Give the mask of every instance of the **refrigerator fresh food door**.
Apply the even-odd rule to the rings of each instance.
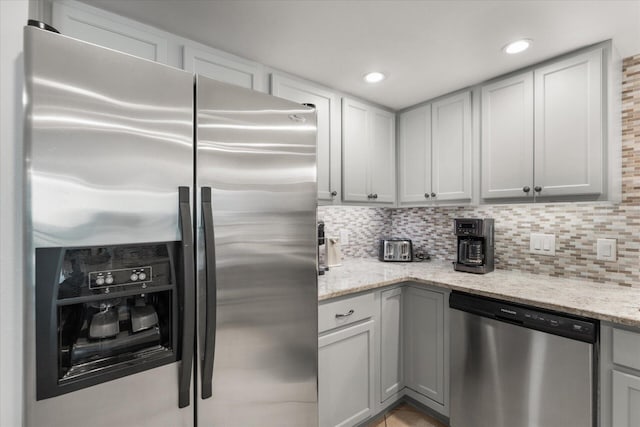
[[[190,357],[194,333],[181,333],[190,326],[193,310],[184,305],[189,296],[188,275],[193,276],[193,249],[188,242],[192,235],[192,203],[189,196],[193,181],[193,75],[185,72],[29,26],[25,30],[25,133],[28,205],[26,266],[28,273],[25,376],[26,394],[25,420],[27,426],[67,427],[158,426],[186,427],[194,425],[193,405],[179,410],[179,384],[183,387],[182,404],[186,404],[192,389]],[[53,397],[36,400],[35,253],[37,248],[104,246],[173,241],[178,245],[180,312],[178,352],[187,363],[176,362]],[[93,327],[93,335],[109,335],[109,312]],[[108,275],[113,267],[105,265],[103,274]],[[156,297],[146,297],[149,302],[157,301]],[[84,304],[81,295],[76,303]]]
[[[313,108],[197,76],[196,92],[197,116],[197,164],[198,230],[197,276],[200,368],[198,374],[198,424],[205,426],[250,427],[317,426],[317,345],[316,194],[316,116]]]

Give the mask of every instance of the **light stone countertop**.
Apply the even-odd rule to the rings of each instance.
[[[344,259],[342,266],[332,268],[318,279],[319,301],[356,293],[408,281],[476,294],[592,318],[640,328],[640,286],[628,287],[613,284],[561,278],[520,272],[499,270],[482,275],[454,271],[451,262],[434,261],[403,263],[381,262],[374,258]]]

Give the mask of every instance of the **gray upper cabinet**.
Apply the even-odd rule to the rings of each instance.
[[[79,2],[64,2],[52,3],[52,24],[65,35],[146,59],[187,70],[216,80],[259,91],[266,91],[264,67],[260,64],[192,41],[121,16],[107,12]]]
[[[262,65],[251,61],[242,59],[213,49],[205,49],[187,45],[183,49],[183,69],[219,81],[259,91],[265,92],[266,90],[264,83],[264,70]]]
[[[486,85],[482,87],[482,103],[481,164],[482,186],[481,195],[483,199],[541,198],[541,200],[562,196],[599,196],[604,190],[604,168],[602,48],[598,48]]]
[[[399,151],[399,184],[400,191],[399,200],[400,204],[420,204],[430,200],[431,187],[431,105],[426,105],[400,114]]]
[[[342,132],[343,154],[342,159],[343,175],[343,201],[349,202],[384,203],[395,203],[395,114],[348,98],[342,98]]]
[[[336,94],[306,82],[273,73],[271,77],[271,94],[280,97],[299,103],[310,103],[315,105],[317,113],[317,166],[318,200],[322,202],[337,203],[341,200],[341,181],[340,170],[341,156],[340,99]]]
[[[440,201],[470,201],[472,194],[472,133],[471,92],[463,92],[446,97],[415,109],[400,114],[400,196],[399,201],[400,205],[427,204]]]
[[[545,196],[586,195],[599,195],[603,188],[603,136],[602,125],[603,117],[602,102],[603,98],[602,61],[603,50],[599,48],[540,68],[534,71],[535,81],[535,186],[539,188],[538,195]]]
[[[483,199],[521,197],[533,197],[533,186],[533,72],[526,72],[482,87],[482,124],[481,173],[482,177],[481,194]]]
[[[471,200],[472,174],[472,135],[471,112],[471,94],[469,91],[447,97],[432,103],[431,109],[432,121],[432,198],[442,201],[447,200]]]
[[[76,8],[63,3],[54,2],[52,6],[52,24],[64,35],[153,61],[168,64],[168,40],[155,32],[147,31],[147,27],[124,18],[110,19],[112,15],[89,7]]]

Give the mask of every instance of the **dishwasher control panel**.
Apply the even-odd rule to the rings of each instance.
[[[594,326],[590,322],[569,318],[564,315],[558,315],[522,309],[522,314],[524,326],[528,326],[532,327],[539,326],[539,329],[547,330],[551,331],[556,330],[572,335],[571,337],[583,337],[587,339],[594,333]]]
[[[527,306],[484,297],[457,292],[452,292],[450,298],[450,307],[482,316],[499,320],[581,341],[593,343],[597,340],[598,321],[594,320]]]

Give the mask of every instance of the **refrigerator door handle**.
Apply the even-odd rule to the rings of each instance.
[[[183,282],[182,297],[183,295],[182,316],[182,361],[179,376],[179,408],[187,407],[190,403],[191,380],[194,349],[195,329],[195,291],[193,234],[189,187],[179,187],[179,221],[182,237],[182,262]]]
[[[202,187],[201,192],[202,214],[205,247],[206,287],[206,318],[203,368],[202,369],[202,380],[201,396],[203,400],[212,397],[213,368],[214,362],[216,332],[216,313],[217,297],[215,243],[215,239],[213,219],[211,191],[211,187]]]

